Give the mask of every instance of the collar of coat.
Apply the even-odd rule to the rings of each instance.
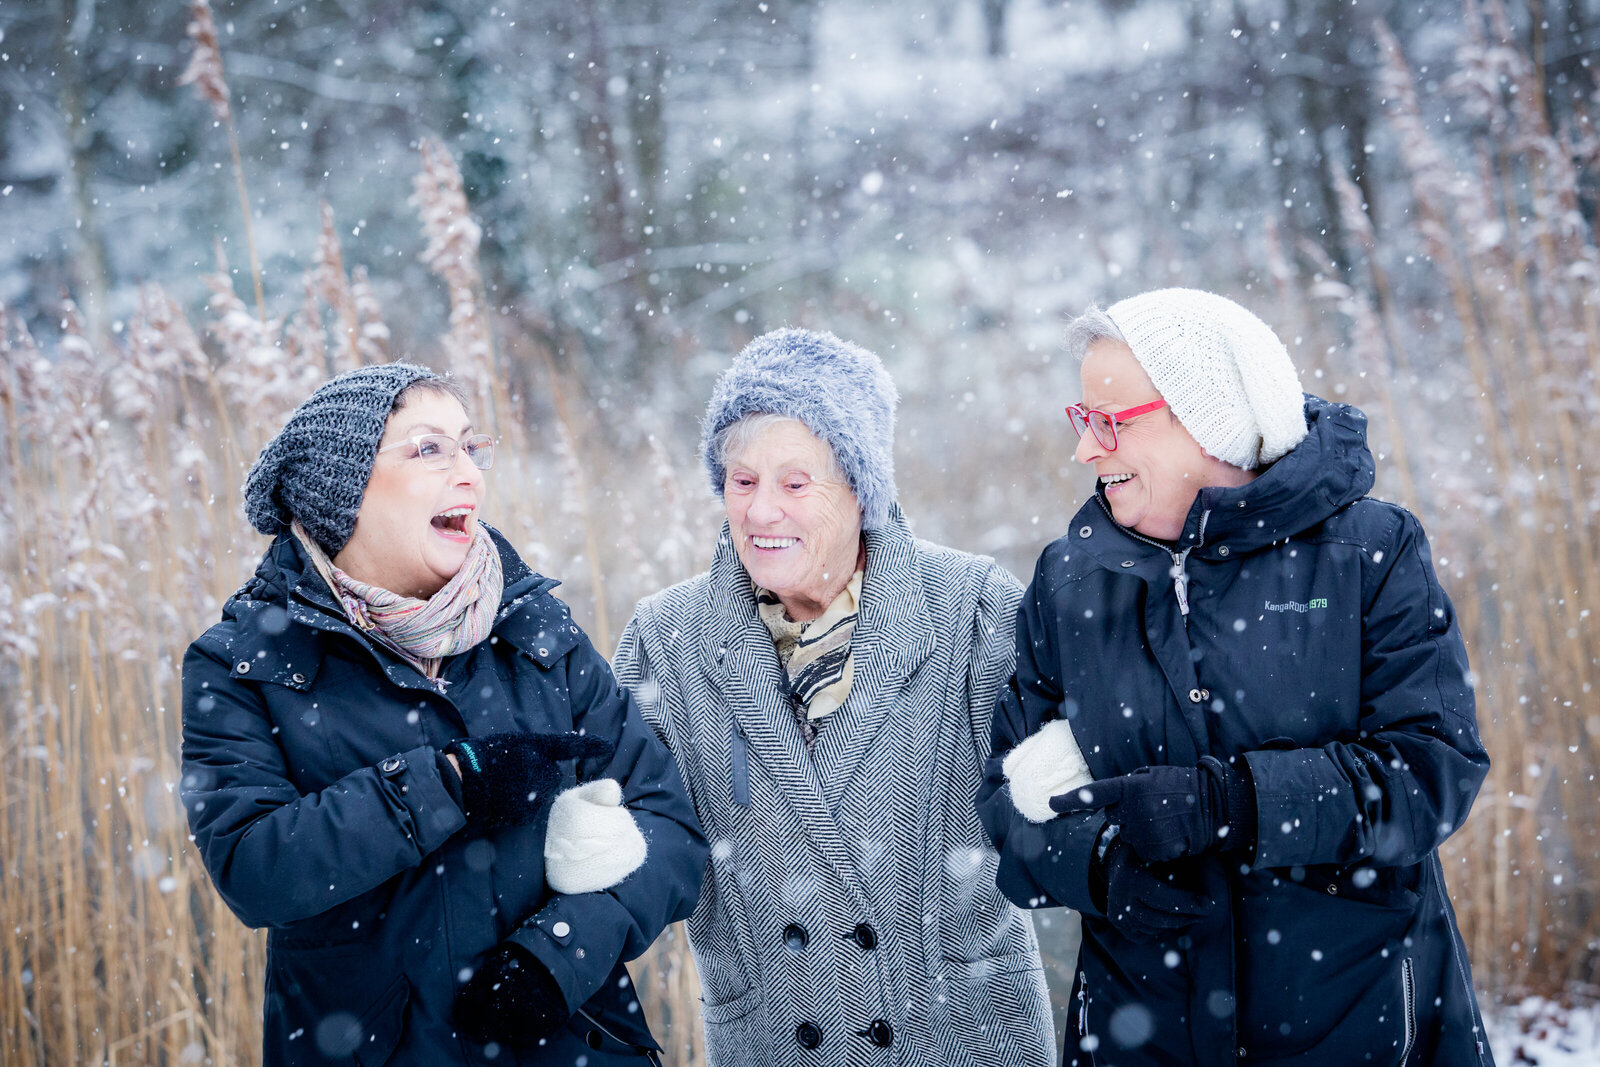
[[[322,644],[326,634],[347,637],[366,649],[386,676],[399,687],[437,692],[436,685],[396,656],[376,645],[349,622],[294,537],[286,532],[273,541],[253,576],[224,606],[223,619],[234,623],[231,651],[234,676],[243,676],[239,666],[247,663],[250,680],[272,682],[305,692],[313,684],[322,659]],[[501,602],[492,633],[548,669],[576,645],[581,635],[566,605],[549,593],[560,583],[531,569],[497,530],[484,524],[501,556],[504,580]]]
[[[1366,442],[1366,415],[1354,407],[1308,395],[1304,396],[1308,433],[1304,441],[1246,485],[1238,487],[1207,487],[1198,494],[1177,542],[1178,551],[1188,548],[1193,559],[1229,559],[1305,533],[1368,493],[1374,484],[1374,461]],[[1164,569],[1172,560],[1160,546],[1115,522],[1099,488],[1094,499],[1082,506],[1073,522],[1071,538],[1106,568],[1125,567],[1128,562],[1150,562]]]

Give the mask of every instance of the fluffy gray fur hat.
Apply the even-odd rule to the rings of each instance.
[[[264,447],[245,480],[245,510],[251,525],[262,534],[277,535],[295,518],[331,556],[340,552],[351,536],[389,414],[399,393],[416,381],[441,377],[425,367],[402,362],[366,366],[340,375],[323,384],[293,412],[279,434]]]
[[[789,328],[769,332],[751,341],[716,382],[702,426],[702,454],[714,493],[722,497],[726,473],[720,453],[720,434],[743,417],[764,412],[795,418],[830,446],[861,507],[863,530],[884,526],[897,496],[893,466],[893,433],[898,391],[876,355],[826,332]]]

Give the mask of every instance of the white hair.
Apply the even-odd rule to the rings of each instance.
[[[1111,340],[1125,345],[1129,344],[1123,334],[1105,310],[1092,304],[1086,311],[1068,322],[1065,331],[1064,346],[1069,356],[1077,361],[1081,361],[1092,344],[1100,340]]]

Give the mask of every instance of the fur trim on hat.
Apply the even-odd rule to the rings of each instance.
[[[884,526],[897,496],[893,465],[893,431],[898,393],[876,355],[826,332],[789,328],[770,332],[751,341],[719,379],[713,391],[702,426],[702,454],[714,493],[722,497],[726,472],[718,454],[720,433],[746,416],[765,412],[795,418],[829,445],[861,508],[863,530]]]
[[[1174,288],[1147,292],[1116,303],[1106,312],[1178,420],[1209,455],[1245,470],[1271,463],[1291,451],[1307,434],[1300,378],[1282,342],[1267,324],[1234,301],[1204,291]]]
[[[398,362],[367,366],[342,374],[323,384],[291,414],[282,430],[263,449],[248,474],[244,490],[246,515],[254,528],[270,537],[286,530],[295,517],[330,556],[338,555],[352,534],[382,435],[395,399],[407,386],[421,380],[441,377],[426,367]]]

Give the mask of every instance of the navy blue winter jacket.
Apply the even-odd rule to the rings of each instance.
[[[1489,1064],[1465,953],[1444,885],[1436,848],[1463,821],[1489,766],[1478,733],[1465,653],[1451,604],[1435,577],[1424,532],[1407,510],[1365,497],[1374,480],[1361,412],[1307,396],[1308,438],[1245,487],[1202,489],[1174,550],[1117,525],[1099,495],[1079,510],[1068,533],[1045,549],[1019,610],[1017,674],[993,717],[993,751],[978,805],[1001,854],[998,885],[1019,906],[1070,906],[1084,913],[1084,935],[1065,1045],[1065,1064]],[[1091,856],[1105,816],[1093,811],[1030,824],[1012,805],[1000,765],[1005,753],[1048,721],[1065,715],[1097,780],[1160,764],[1192,766],[1205,755],[1246,764],[1255,788],[1259,839],[1253,854],[1208,854],[1230,889],[1226,913],[1155,944],[1133,943],[1107,923],[1088,889]]]
[[[247,926],[268,928],[264,1045],[265,1064],[604,1064],[640,1062],[636,1046],[654,1047],[621,961],[638,956],[668,923],[687,917],[696,901],[707,849],[674,763],[552,589],[556,581],[535,574],[496,533],[506,581],[491,637],[444,662],[443,690],[351,626],[291,535],[274,541],[253,579],[226,604],[222,621],[194,642],[184,659],[183,799],[200,857],[226,903]],[[543,843],[548,807],[536,823],[481,833],[468,826],[435,754],[462,736],[577,729],[616,743],[611,760],[562,763],[564,782],[614,777],[649,846],[646,864],[607,892],[557,895],[544,884]],[[530,951],[551,971],[575,1015],[572,1024],[539,1049],[487,1049],[455,1036],[451,1004],[460,982],[495,944],[509,937]]]

